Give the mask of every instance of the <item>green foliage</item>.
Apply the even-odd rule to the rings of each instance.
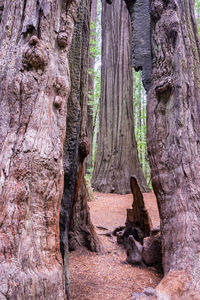
[[[200,35],[200,0],[195,0],[195,14],[197,22],[198,27],[198,31]]]
[[[90,38],[90,48],[89,53],[90,57],[96,58],[101,55],[101,50],[99,46],[98,33],[100,32],[98,32],[96,24],[92,21],[90,23],[90,33],[91,31]]]
[[[97,19],[96,24],[92,20],[90,23],[90,40],[89,57],[94,59],[95,63],[94,68],[89,68],[88,71],[89,75],[93,77],[94,83],[94,91],[88,91],[88,104],[92,107],[93,115],[93,132],[92,155],[92,167],[87,169],[87,173],[86,177],[87,185],[91,192],[91,187],[90,183],[92,175],[94,164],[95,156],[97,148],[97,144],[96,142],[97,138],[97,134],[99,127],[99,107],[100,103],[101,85],[101,2],[102,1],[98,0],[97,11]]]
[[[152,188],[151,184],[150,169],[147,152],[146,137],[146,93],[143,87],[141,77],[141,72],[135,72],[133,69],[134,86],[133,90],[134,106],[134,116],[135,134],[138,150],[138,154],[139,158],[145,177],[150,188]]]
[[[88,201],[90,201],[94,200],[93,187],[92,189],[91,182],[91,175],[86,174],[85,176],[85,180],[88,193]]]

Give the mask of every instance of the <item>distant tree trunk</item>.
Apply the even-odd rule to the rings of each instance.
[[[61,208],[60,222],[61,251],[64,260],[66,291],[69,296],[69,279],[68,256],[68,245],[71,249],[75,249],[81,246],[85,246],[93,251],[99,251],[99,241],[90,219],[89,210],[87,203],[87,191],[84,176],[84,160],[89,152],[89,144],[86,137],[87,119],[88,84],[88,62],[89,40],[90,29],[89,26],[91,0],[81,0],[78,10],[78,20],[75,29],[72,44],[69,55],[70,70],[71,78],[71,91],[68,103],[67,122],[67,131],[64,149],[64,191]]]
[[[93,134],[93,109],[94,89],[94,75],[90,74],[88,76],[88,90],[90,97],[90,103],[88,103],[88,110],[87,129],[87,134],[89,142],[91,146],[91,149],[89,154],[86,160],[86,171],[91,169],[92,167],[92,154]],[[92,22],[92,25],[96,25],[97,13],[97,0],[92,0],[91,11],[91,18],[90,22]],[[90,55],[89,60],[89,67],[90,71],[94,71],[95,61],[95,57]],[[96,30],[92,29],[90,40],[91,38],[92,42],[91,46],[94,47],[93,42],[95,45],[96,39]]]
[[[65,123],[67,103],[70,87],[69,72],[67,54],[71,41],[78,1],[60,1],[54,0],[34,1],[8,0],[1,1],[1,5],[0,44],[0,148],[0,205],[1,209],[0,220],[0,299],[65,299],[62,261],[60,253],[59,230],[59,216],[60,206],[63,189],[63,145],[65,134]]]
[[[84,176],[85,174],[85,159],[88,155],[90,151],[90,144],[87,135],[87,116],[88,94],[88,75],[89,53],[90,24],[91,0],[81,0],[80,10],[82,10],[83,23],[81,29],[82,31],[82,40],[80,45],[81,51],[80,79],[80,104],[81,110],[80,125],[78,149],[78,168],[77,177],[74,196],[73,200],[72,215],[70,220],[69,235],[69,247],[72,251],[82,246],[87,248],[91,251],[100,251],[100,242],[90,218],[89,207],[87,203],[88,199],[88,193]]]
[[[102,2],[102,79],[101,94],[99,135],[98,142],[98,147],[93,175],[92,183],[95,190],[106,192],[111,192],[123,194],[131,192],[130,187],[130,176],[135,175],[139,182],[143,192],[149,190],[142,172],[138,157],[137,148],[134,132],[133,105],[133,87],[131,55],[131,29],[130,18],[124,1],[120,0],[115,0],[111,6],[104,0]]]
[[[157,289],[157,294],[164,299],[199,299],[200,291],[200,188],[200,72],[200,46],[196,22],[194,15],[194,0],[175,0],[163,1],[151,1],[152,31],[153,68],[152,77],[152,84],[148,94],[148,149],[150,160],[153,186],[158,202],[161,220],[161,224],[164,271],[166,275]]]

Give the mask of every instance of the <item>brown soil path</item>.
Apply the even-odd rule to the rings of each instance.
[[[70,253],[71,288],[71,300],[126,300],[132,300],[132,296],[133,292],[142,292],[147,286],[155,287],[161,279],[161,275],[157,273],[155,269],[151,268],[144,268],[134,267],[124,263],[126,259],[126,252],[121,245],[117,245],[115,237],[102,235],[107,232],[110,232],[117,227],[125,225],[126,215],[126,209],[131,208],[133,199],[132,194],[126,195],[106,194],[94,193],[94,200],[89,203],[92,221],[95,226],[101,226],[109,229],[106,231],[97,228],[97,231],[102,242],[104,249],[103,254],[98,254],[92,253],[83,249]],[[144,194],[146,208],[148,209],[153,222],[153,226],[155,227],[159,225],[159,217],[155,197],[153,193]]]

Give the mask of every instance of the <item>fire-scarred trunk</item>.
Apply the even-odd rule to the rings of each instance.
[[[126,0],[127,6],[131,15],[134,30],[133,34],[136,38],[133,43],[133,51],[137,57],[133,64],[142,66],[144,83],[148,91],[147,118],[147,137],[153,187],[157,198],[160,213],[161,225],[164,278],[156,289],[156,298],[161,299],[199,299],[200,291],[200,261],[199,257],[200,249],[200,224],[199,220],[200,208],[200,190],[199,186],[200,176],[200,148],[199,144],[200,138],[200,107],[199,103],[200,97],[200,73],[199,69],[200,59],[200,43],[194,13],[194,0],[188,0],[138,0],[134,1]],[[143,40],[140,34],[142,29],[142,37],[150,37]],[[152,73],[151,71],[151,59],[152,57]]]
[[[66,291],[69,295],[69,279],[68,256],[68,248],[74,250],[82,246],[86,247],[92,251],[98,251],[100,248],[99,240],[90,219],[89,207],[87,203],[88,195],[84,177],[84,162],[90,150],[90,147],[87,136],[87,114],[88,92],[88,74],[89,52],[90,18],[91,0],[81,0],[78,10],[78,16],[73,38],[72,44],[69,55],[69,59],[71,79],[71,91],[68,103],[68,108],[66,124],[67,124],[67,132],[64,147],[64,191],[61,208],[60,221],[61,250],[64,261]]]

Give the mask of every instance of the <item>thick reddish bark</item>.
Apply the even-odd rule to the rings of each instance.
[[[74,250],[82,246],[87,247],[90,251],[99,252],[101,249],[100,242],[90,218],[89,207],[87,203],[89,199],[88,193],[85,181],[84,174],[85,173],[84,168],[84,161],[90,150],[90,146],[87,138],[82,138],[79,142],[79,165],[75,190],[75,193],[73,203],[72,216],[70,221],[69,234],[69,249]]]
[[[199,129],[200,111],[199,107],[200,89],[200,73],[199,69],[200,59],[200,43],[194,13],[194,0],[150,0],[151,26],[152,71],[151,78],[147,76],[148,103],[147,107],[148,127],[147,135],[153,187],[157,198],[161,220],[161,225],[164,278],[156,289],[155,299],[199,299],[200,291],[200,261],[199,257],[200,249],[200,223],[199,219],[200,209],[199,199],[200,195],[199,181],[200,177],[199,142],[200,136]],[[147,33],[150,27],[144,25],[149,18],[148,9],[144,19],[144,10],[139,9],[143,6],[150,6],[147,0],[133,2],[126,0],[133,21],[139,17],[141,22],[135,22],[135,29],[138,33],[142,29]],[[140,61],[143,71],[148,69],[145,63]],[[139,42],[134,46],[142,53]]]
[[[67,54],[71,41],[78,1],[24,1],[4,1],[4,5],[0,28],[0,77],[0,204],[1,208],[0,221],[0,299],[65,299],[62,261],[60,256],[59,227],[59,215],[63,186],[63,165],[62,161],[65,130],[66,107],[70,88],[69,72]]]
[[[100,117],[98,147],[92,181],[93,186],[96,190],[104,192],[111,192],[123,194],[130,192],[130,176],[135,175],[138,179],[143,192],[149,190],[142,172],[138,157],[137,148],[134,132],[133,105],[133,90],[131,44],[131,24],[129,15],[124,1],[120,0],[115,0],[112,5],[107,4],[105,0],[102,3],[102,81],[101,90]]]
[[[200,291],[200,222],[199,218],[200,212],[200,148],[199,144],[200,138],[200,108],[199,104],[200,96],[200,45],[193,8],[194,2],[190,0],[175,0],[165,1],[151,0],[151,6],[152,28],[151,27],[152,39],[153,69],[152,74],[152,83],[148,95],[148,147],[151,169],[153,186],[158,202],[161,220],[161,225],[163,256],[163,267],[166,276],[157,288],[157,294],[159,299],[195,299],[199,299]]]

